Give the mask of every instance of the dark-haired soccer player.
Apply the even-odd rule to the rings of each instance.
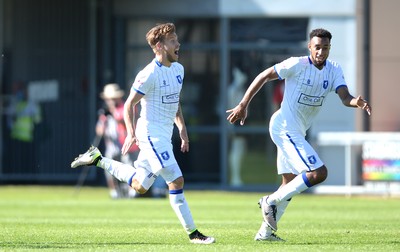
[[[271,137],[277,148],[277,168],[278,174],[282,175],[282,183],[279,189],[270,195],[262,197],[259,202],[263,217],[263,222],[254,240],[283,241],[273,232],[277,231],[277,223],[283,214],[292,197],[315,185],[319,184],[327,178],[328,170],[313,148],[305,139],[306,131],[311,125],[315,117],[320,110],[328,93],[336,92],[344,105],[350,107],[360,108],[364,110],[370,115],[372,107],[360,96],[354,97],[350,94],[341,68],[339,64],[328,59],[332,36],[330,32],[324,29],[314,29],[309,35],[308,47],[310,55],[301,57],[293,57],[266,69],[255,78],[247,90],[239,104],[234,108],[227,110],[228,115],[227,119],[230,123],[234,123],[239,119],[242,126],[247,116],[248,107],[252,99],[265,83],[279,78],[285,80],[285,86],[284,97],[280,109],[271,117],[269,129]]]

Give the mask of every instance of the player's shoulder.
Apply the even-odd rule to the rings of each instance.
[[[290,66],[294,66],[299,64],[302,65],[307,65],[308,61],[308,57],[306,56],[295,56],[288,58],[282,62],[283,65]]]
[[[155,59],[151,61],[148,65],[144,67],[142,71],[150,73],[154,73],[155,71],[161,67],[162,67],[161,63],[160,63]]]
[[[141,70],[138,73],[136,77],[136,81],[140,82],[138,83],[143,83],[148,82],[154,79],[154,77],[157,67],[158,67],[155,61],[155,59],[148,64]]]
[[[334,70],[340,70],[341,68],[340,64],[338,62],[328,59],[326,61],[326,67],[331,68]]]
[[[333,65],[331,66],[335,67],[340,67],[340,64],[338,62],[328,59],[326,60],[327,64]]]
[[[141,76],[145,76],[149,77],[153,75],[160,69],[162,65],[159,65],[157,61],[155,60],[153,60],[142,69],[139,74]]]
[[[179,71],[184,71],[184,68],[182,64],[178,62],[174,62],[170,65]]]

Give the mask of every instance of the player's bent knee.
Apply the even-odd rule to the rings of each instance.
[[[145,194],[148,190],[143,187],[138,187],[140,188],[134,188],[136,189],[134,190],[140,194]]]
[[[321,167],[314,171],[316,171],[316,177],[315,179],[320,183],[326,180],[326,179],[328,175],[328,171],[326,167],[327,166],[323,166]]]
[[[173,181],[168,185],[170,190],[179,189],[183,188],[184,183],[184,179],[181,175],[181,177],[179,177]]]
[[[144,194],[149,190],[147,189],[140,184],[137,180],[132,180],[131,187],[138,193],[140,194]]]

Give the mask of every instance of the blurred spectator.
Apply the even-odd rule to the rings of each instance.
[[[34,134],[34,125],[41,122],[41,111],[39,105],[35,102],[27,97],[27,90],[25,84],[22,82],[15,82],[13,85],[13,95],[10,104],[6,110],[6,114],[8,115],[7,123],[11,130],[11,138],[19,141],[26,142],[33,142]]]
[[[229,154],[229,164],[231,177],[230,184],[234,186],[239,186],[243,184],[241,177],[241,165],[243,157],[246,151],[246,140],[244,136],[240,134],[233,132],[231,139],[231,146]],[[238,68],[234,66],[233,71],[233,80],[231,84],[228,89],[228,107],[232,107],[239,103],[244,93],[244,85],[247,79],[247,75]]]
[[[10,168],[16,171],[23,170],[25,166],[31,166],[28,170],[33,173],[36,166],[37,166],[34,142],[34,135],[35,125],[42,121],[40,105],[28,97],[26,85],[22,82],[15,82],[12,86],[12,95],[9,103],[4,113],[7,115],[7,123],[10,133],[11,142],[7,149],[9,150],[5,156],[8,161]],[[19,157],[14,156],[17,152]],[[22,154],[23,158],[20,158]]]
[[[126,134],[126,130],[123,118],[123,112],[124,100],[123,102],[124,91],[120,89],[119,85],[114,83],[105,85],[103,91],[100,96],[104,101],[104,108],[99,110],[99,115],[96,126],[96,134],[103,137],[105,146],[104,156],[126,163],[131,163],[136,159],[138,152],[138,148],[136,145],[132,147],[127,155],[121,156],[121,148],[125,139]],[[119,198],[134,197],[136,193],[130,194],[131,190],[126,186],[121,183],[105,171],[106,182],[110,192],[110,197],[114,199]],[[136,192],[133,189],[132,192]]]
[[[123,101],[124,91],[120,89],[119,84],[112,83],[104,86],[103,92],[99,96],[104,100],[105,106],[99,110],[99,117],[96,126],[96,132],[97,136],[102,136],[104,140],[105,148],[104,156],[128,164],[133,164],[134,160],[136,160],[139,152],[139,149],[137,145],[132,145],[127,155],[121,155],[121,149],[126,137],[126,127],[125,127],[123,111],[124,107],[124,99]],[[107,185],[110,191],[110,197],[114,199],[121,198],[130,198],[137,197],[138,195],[135,190],[129,187],[126,183],[122,183],[105,171],[105,174]],[[165,191],[166,187],[165,183],[161,179],[161,183],[155,183],[152,192],[154,197],[165,196]],[[162,187],[156,186],[161,184]]]

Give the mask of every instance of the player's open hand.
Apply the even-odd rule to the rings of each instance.
[[[139,143],[136,137],[132,135],[128,134],[125,140],[121,150],[121,154],[124,155],[127,153],[128,153],[129,149],[133,146],[133,144],[139,145]]]
[[[228,121],[232,124],[233,124],[238,120],[240,119],[240,125],[244,125],[245,120],[247,117],[247,108],[244,107],[240,104],[235,107],[235,108],[227,110],[226,113],[230,113],[227,118]]]
[[[182,140],[181,145],[181,152],[186,153],[184,152],[189,152],[189,141]]]
[[[356,99],[356,103],[358,107],[364,110],[369,114],[367,115],[371,115],[371,108],[367,101],[362,98],[360,94]]]
[[[184,152],[189,152],[189,140],[186,130],[180,132],[181,144],[181,152],[186,153]]]

